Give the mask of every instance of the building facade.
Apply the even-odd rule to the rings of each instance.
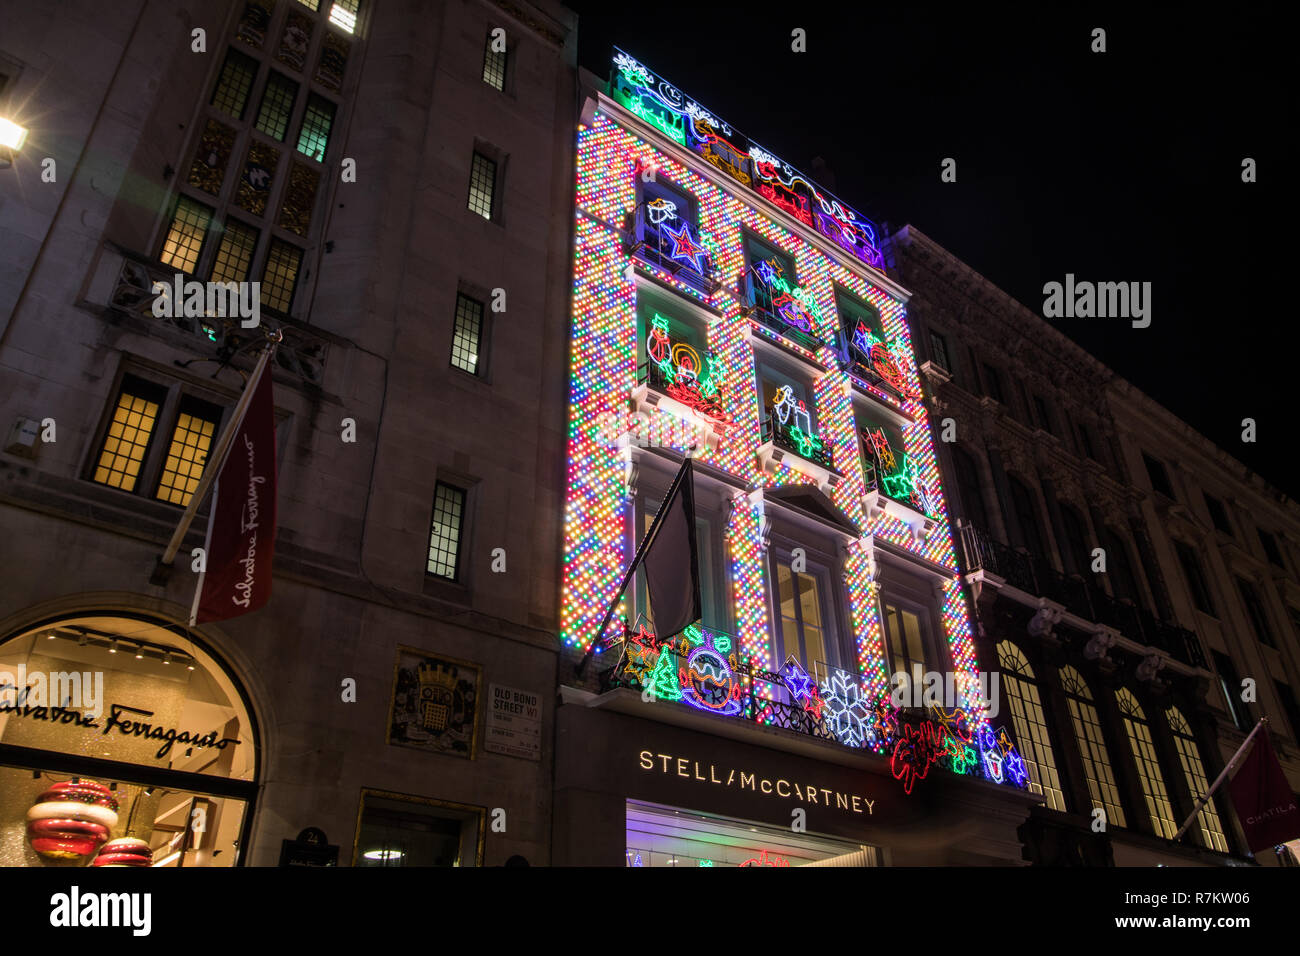
[[[566,648],[557,728],[554,858],[557,863],[615,865],[844,865],[1022,863],[1019,829],[1035,801],[1011,729],[985,715],[970,620],[907,325],[907,292],[884,273],[881,249],[871,223],[620,50],[606,88],[589,92],[579,129],[561,638]],[[602,618],[686,455],[692,458],[702,618],[679,634],[658,635],[639,576],[625,593],[611,634],[599,633]],[[891,698],[899,673],[911,678],[916,695]],[[921,692],[929,675],[950,686],[927,699]]]
[[[908,225],[886,243],[891,267],[913,294],[909,316],[940,440],[937,450],[960,540],[958,560],[976,599],[978,654],[997,669],[1036,792],[1045,797],[1022,830],[1028,860],[1057,865],[1232,865],[1251,859],[1225,787],[1201,813],[1182,840],[1171,840],[1262,714],[1271,717],[1270,734],[1294,790],[1300,777],[1295,696],[1300,658],[1295,563],[1300,510],[1230,457],[915,228]],[[1262,865],[1291,861],[1287,854],[1257,854]]]
[[[284,860],[364,865],[548,863],[552,764],[544,750],[554,718],[564,396],[564,362],[575,74],[574,17],[557,3],[387,0],[143,1],[8,8],[0,44],[0,114],[29,129],[0,189],[0,415],[7,440],[0,454],[0,684],[0,863],[86,865],[101,837],[142,840],[154,865],[273,865]],[[202,507],[173,567],[155,568],[270,331],[282,339],[272,361],[278,454],[278,524],[272,601],[262,610],[216,624],[186,627],[208,507]],[[257,323],[165,294],[179,282],[257,284]],[[72,786],[91,802],[80,841],[45,820]]]

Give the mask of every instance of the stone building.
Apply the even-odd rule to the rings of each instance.
[[[0,175],[0,417],[6,440],[0,454],[0,682],[0,863],[41,864],[22,826],[27,809],[73,777],[112,795],[111,836],[146,840],[155,865],[276,865],[284,842],[315,828],[288,850],[304,863],[338,854],[339,865],[548,863],[554,707],[564,405],[564,360],[575,100],[574,15],[550,0],[418,2],[414,0],[134,0],[125,4],[8,5],[0,41],[0,114],[29,132]],[[270,330],[284,338],[271,362],[277,424],[279,525],[272,601],[262,610],[216,624],[186,627],[195,582],[190,553],[204,544],[205,503],[170,570],[155,567]],[[260,326],[213,313],[156,317],[156,282],[259,282]]]
[[[979,659],[1000,670],[1004,701],[1015,713],[1015,731],[1043,803],[1021,830],[1028,860],[1052,864],[1129,865],[1234,864],[1250,857],[1225,788],[1179,842],[1171,839],[1261,715],[1269,715],[1272,741],[1294,790],[1300,788],[1300,715],[1294,689],[1300,685],[1300,585],[1297,580],[1300,511],[1294,503],[911,225],[892,236],[888,255],[895,275],[913,294],[908,316],[939,435],[938,452],[961,542],[959,558],[976,602]],[[1243,702],[1242,680],[1251,679],[1257,699]],[[1291,860],[1284,854],[1258,854],[1263,865]],[[1100,809],[1108,826],[1095,831]]]

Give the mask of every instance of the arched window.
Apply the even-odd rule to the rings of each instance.
[[[1136,764],[1142,788],[1155,833],[1161,837],[1172,838],[1178,829],[1174,821],[1172,808],[1165,788],[1148,723],[1139,703],[1130,691],[1121,687],[1116,693],[1116,697]]]
[[[1111,767],[1111,763],[1092,695],[1082,677],[1075,668],[1066,665],[1061,672],[1061,681],[1071,715],[1088,788],[1094,807],[1103,807],[1109,825],[1126,826],[1125,817]]]
[[[968,521],[984,532],[989,530],[988,518],[984,503],[978,469],[974,457],[960,448],[952,447],[951,452],[957,487],[963,512]]]
[[[1173,734],[1180,761],[1193,802],[1206,794],[1209,788],[1207,778],[1191,728],[1179,710],[1172,706],[1166,710],[1166,719]],[[1211,799],[1198,813],[1198,822],[1203,843],[1210,849],[1226,853],[1228,848],[1221,821]]]
[[[1050,809],[1064,812],[1066,808],[1039,690],[1032,668],[1019,648],[1010,641],[998,642],[996,649],[1001,671],[1001,684],[1010,706],[1018,743],[1030,775],[1030,792],[1043,794]]]
[[[1011,505],[1021,532],[1024,546],[1034,555],[1040,557],[1044,556],[1045,552],[1034,495],[1028,486],[1013,476],[1007,476],[1011,500]]]

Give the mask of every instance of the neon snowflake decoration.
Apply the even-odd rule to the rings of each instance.
[[[871,716],[863,690],[848,671],[833,668],[828,686],[821,694],[825,705],[825,716],[829,729],[843,745],[858,748],[865,746],[874,736],[871,729]]]

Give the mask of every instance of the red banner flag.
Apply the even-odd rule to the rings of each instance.
[[[205,546],[207,571],[200,576],[190,624],[224,620],[262,607],[270,597],[276,521],[276,450],[272,379],[268,363],[253,386],[255,390],[216,479]]]
[[[1300,837],[1300,807],[1274,752],[1267,729],[1256,735],[1256,741],[1230,784],[1230,792],[1251,851],[1256,852]]]

